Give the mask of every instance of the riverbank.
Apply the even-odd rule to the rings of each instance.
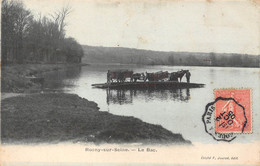
[[[10,65],[2,66],[1,71],[2,78],[1,79],[1,92],[16,93],[21,93],[25,92],[30,89],[30,90],[35,89],[39,89],[40,85],[41,84],[33,82],[30,78],[35,77],[39,74],[45,72],[53,71],[67,68],[80,66],[89,65],[87,64],[16,64],[14,65]]]
[[[2,100],[2,108],[1,112],[2,126],[1,131],[2,143],[39,143],[43,142],[54,143],[65,141],[102,143],[137,143],[150,144],[154,143],[159,144],[190,144],[190,141],[184,140],[181,134],[175,134],[159,125],[150,124],[133,117],[118,116],[105,112],[100,111],[96,103],[92,102],[73,94],[55,93],[49,93],[45,94],[33,94],[29,95],[12,97]]]

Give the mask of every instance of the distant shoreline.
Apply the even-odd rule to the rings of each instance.
[[[130,64],[151,65],[159,65],[182,66],[203,66],[212,67],[210,66],[217,67],[243,67],[260,68],[260,55],[255,55],[232,53],[216,53],[212,52],[208,53],[200,52],[171,52],[157,51],[138,49],[133,48],[115,47],[102,47],[82,45],[84,51],[84,55],[82,58],[82,62],[91,63],[105,63],[103,64],[112,63]]]
[[[103,46],[99,45],[101,46],[93,45],[81,44],[81,46],[90,47],[108,48],[116,48],[114,49],[118,48],[125,49],[140,50],[150,51],[155,52],[170,53],[188,53],[192,54],[193,53],[208,54],[212,53],[214,52],[204,52],[192,51],[194,52],[188,51],[174,51],[172,50],[168,51],[158,50],[146,49],[142,49],[131,47],[115,47]],[[220,52],[216,52],[216,54],[238,54],[245,55],[256,56],[260,56],[260,54],[250,54],[236,53],[232,52],[228,53]]]
[[[126,64],[122,63],[124,64],[114,63],[88,63],[88,65],[105,65],[103,64],[108,65],[122,66],[126,65],[139,66],[160,66],[175,67],[180,67],[178,66],[183,67],[216,67],[223,68],[221,67],[230,68],[260,68],[260,67],[240,67],[224,66],[206,66],[208,65],[200,66],[192,65],[194,66],[189,65],[191,66],[187,65],[165,65],[157,64],[153,65],[145,64]]]

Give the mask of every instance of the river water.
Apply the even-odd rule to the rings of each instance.
[[[140,119],[146,122],[160,125],[174,133],[178,133],[182,134],[184,138],[193,142],[210,143],[218,143],[211,136],[206,133],[202,121],[202,117],[207,103],[214,101],[214,89],[223,88],[252,88],[253,133],[239,136],[233,141],[238,142],[246,142],[256,140],[260,135],[257,128],[259,125],[259,102],[260,96],[259,83],[260,81],[258,68],[234,68],[212,67],[164,66],[147,66],[125,65],[92,65],[72,68],[52,72],[44,73],[45,81],[43,87],[45,91],[53,90],[60,91],[67,93],[73,93],[92,101],[96,102],[100,108],[100,111],[107,111],[113,114],[127,116],[132,116]],[[206,84],[204,88],[181,89],[163,90],[114,90],[109,90],[93,88],[91,84],[106,82],[106,74],[108,69],[129,69],[135,72],[151,72],[164,71],[173,72],[182,69],[191,71],[191,82],[196,83],[201,83]],[[186,81],[185,76],[182,81]]]

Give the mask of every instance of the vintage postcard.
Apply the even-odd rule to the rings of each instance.
[[[260,0],[255,0],[1,0],[1,131],[0,164],[4,166],[41,166],[126,165],[231,165],[246,165],[255,166],[260,164],[260,38]]]

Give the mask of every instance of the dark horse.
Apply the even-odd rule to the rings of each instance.
[[[125,70],[118,70],[112,71],[108,70],[107,77],[107,82],[110,83],[108,82],[113,82],[113,80],[116,80],[118,82],[125,82],[126,78],[130,78],[131,80],[133,73],[133,71]]]
[[[144,80],[144,82],[146,78],[144,74],[145,73],[134,73],[131,78],[131,83],[132,81],[136,82],[138,80]]]
[[[189,71],[187,70],[181,70],[179,71],[170,73],[170,81],[179,81],[178,78],[180,78],[180,83],[182,79],[182,77]]]
[[[154,73],[147,73],[146,71],[146,77],[145,82],[148,78],[148,81],[161,81],[167,78],[168,78],[169,74],[168,71],[163,72],[161,71]]]

